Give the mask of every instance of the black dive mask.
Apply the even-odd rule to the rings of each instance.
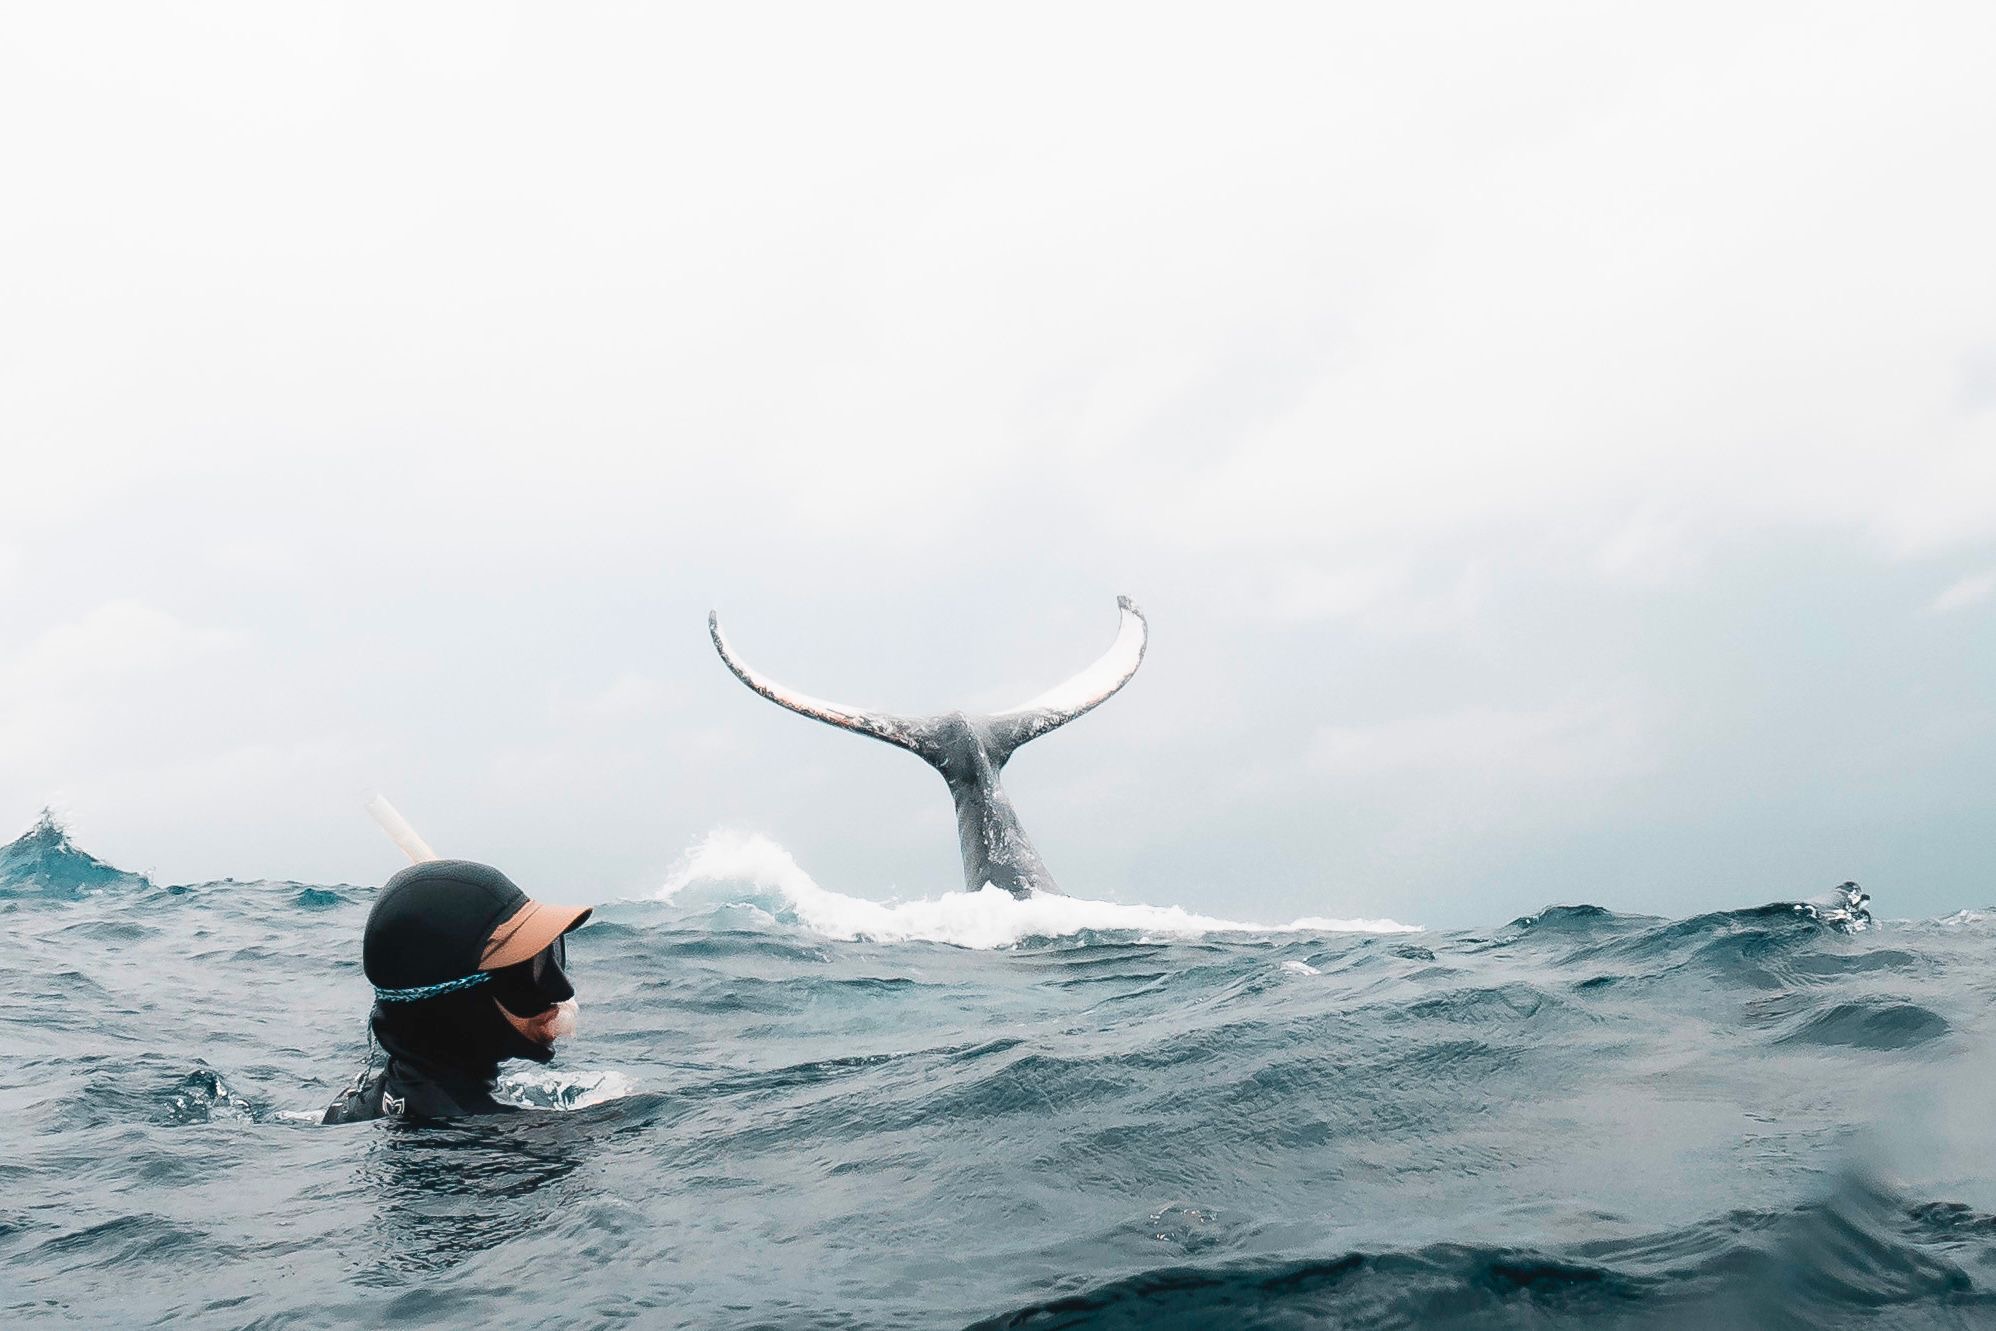
[[[565,973],[565,936],[561,936],[529,960],[490,972],[490,982],[493,998],[512,1015],[524,1019],[540,1016],[560,1002],[573,998],[575,992]]]

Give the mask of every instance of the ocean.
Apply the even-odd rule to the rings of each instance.
[[[1301,920],[1274,927],[1130,904],[956,893],[881,905],[819,886],[768,840],[713,837],[652,898],[607,902],[569,944],[583,1028],[552,1065],[508,1074],[504,1095],[551,1112],[431,1127],[315,1124],[367,1057],[358,942],[370,888],[268,881],[161,884],[100,862],[45,822],[0,852],[0,1325],[907,1328],[911,1327],[1996,1327],[1996,1153],[1991,1150],[1996,917],[1894,920],[1854,888],[1678,920],[1573,903],[1470,931],[1407,930],[1388,921]]]

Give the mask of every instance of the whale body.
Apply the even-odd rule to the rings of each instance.
[[[710,612],[709,631],[722,661],[747,687],[791,711],[904,748],[940,771],[955,802],[966,889],[974,891],[991,884],[1020,897],[1060,891],[1021,824],[999,778],[1006,763],[1019,747],[1094,709],[1117,692],[1135,675],[1147,648],[1147,621],[1128,597],[1118,597],[1121,618],[1116,639],[1107,652],[1086,670],[1027,702],[996,713],[974,714],[956,711],[935,715],[910,716],[837,704],[801,694],[748,667],[732,649],[715,614]]]

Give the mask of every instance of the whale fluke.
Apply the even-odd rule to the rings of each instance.
[[[781,706],[817,720],[904,748],[925,759],[943,775],[956,804],[966,887],[974,891],[989,883],[1021,896],[1059,890],[1024,831],[998,776],[1016,748],[1092,710],[1124,687],[1140,667],[1147,647],[1147,620],[1128,597],[1118,597],[1121,614],[1118,635],[1108,651],[1086,670],[1027,702],[994,714],[949,713],[909,716],[825,701],[792,689],[749,667],[733,650],[719,624],[718,614],[710,611],[709,628],[716,650],[731,672],[749,688]]]

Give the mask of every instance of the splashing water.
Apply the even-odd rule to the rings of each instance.
[[[522,1108],[564,1110],[583,1109],[635,1094],[638,1086],[630,1076],[617,1070],[576,1073],[557,1072],[546,1068],[511,1066],[503,1073],[494,1092],[495,1098]]]
[[[886,943],[924,941],[981,949],[1013,947],[1027,940],[1090,934],[1129,934],[1141,941],[1229,933],[1407,933],[1419,929],[1390,920],[1346,920],[1312,917],[1274,926],[1199,915],[1178,907],[1119,903],[1066,896],[1039,895],[1022,900],[994,887],[884,904],[844,895],[819,886],[780,845],[759,834],[717,831],[704,838],[671,872],[657,897],[693,910],[746,911],[776,923],[798,927],[829,939]]]

